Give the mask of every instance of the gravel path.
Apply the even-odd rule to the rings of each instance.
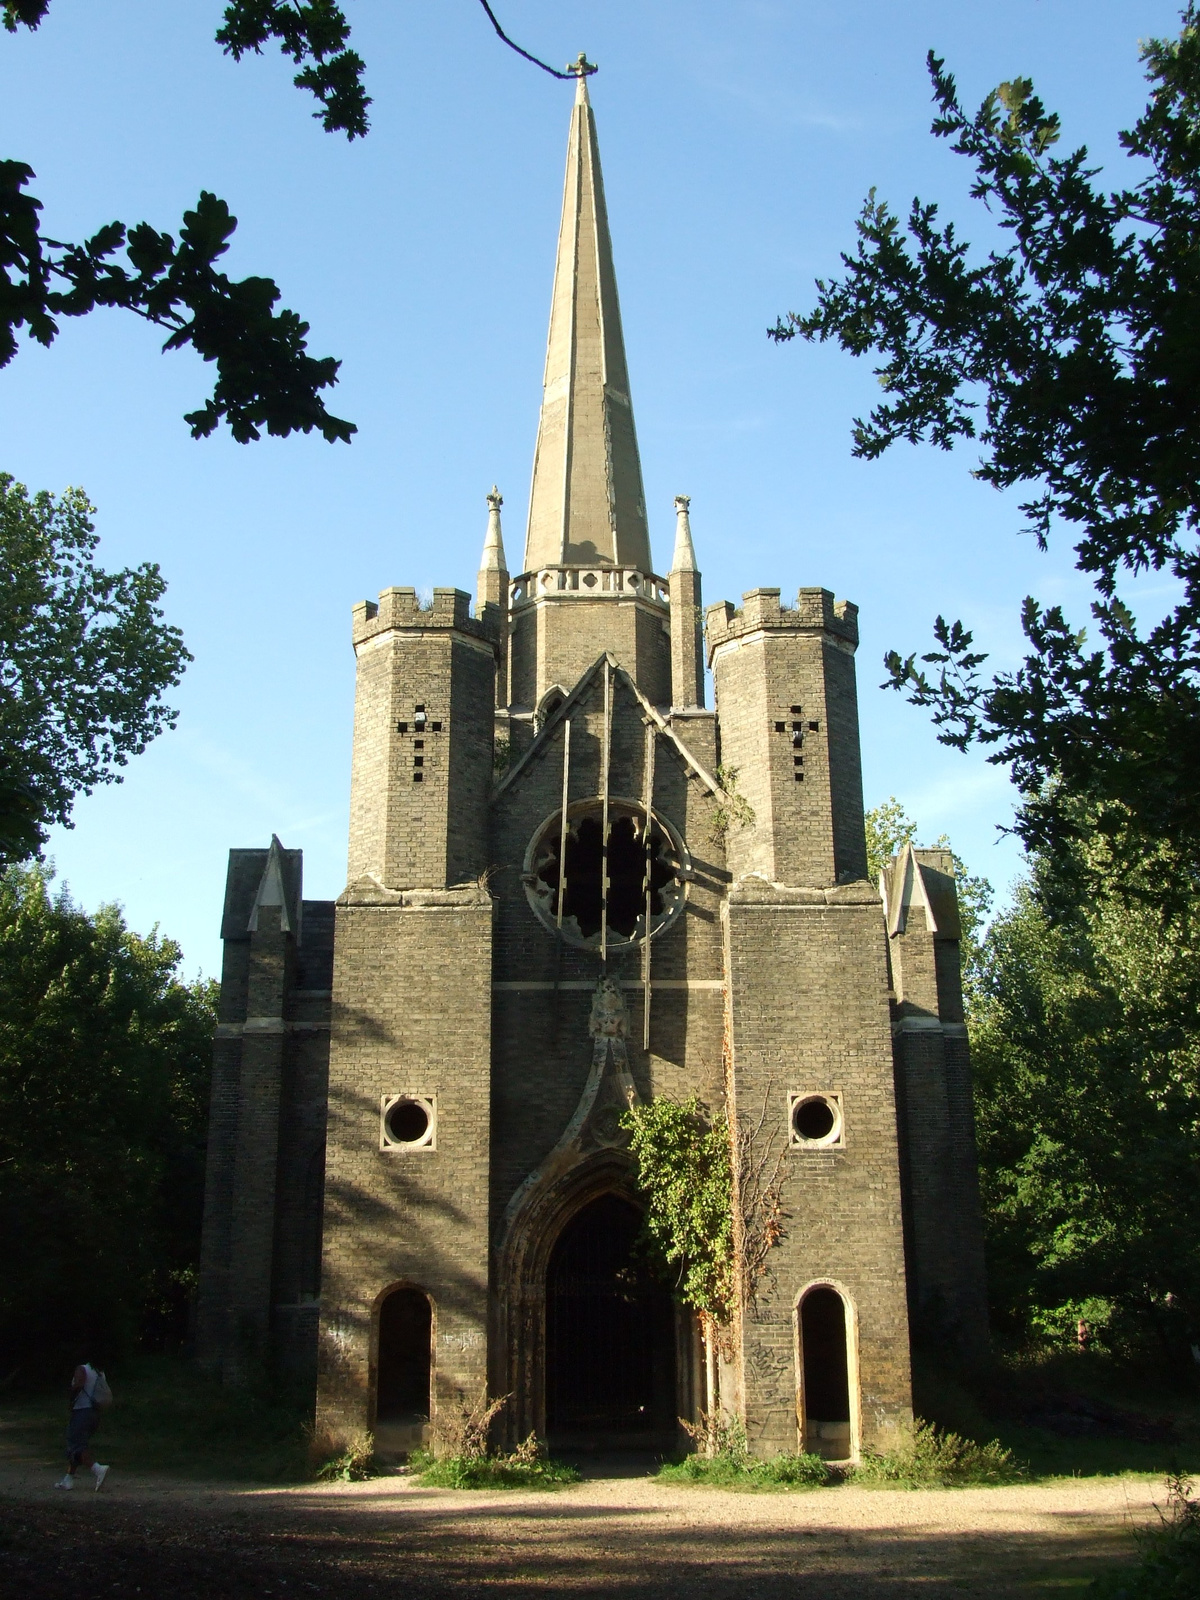
[[[328,1594],[344,1600],[381,1596],[456,1596],[502,1591],[507,1596],[614,1594],[636,1600],[691,1596],[764,1600],[958,1595],[1027,1596],[1081,1590],[1092,1574],[1130,1554],[1129,1529],[1150,1517],[1161,1486],[1133,1479],[1088,1479],[1008,1488],[917,1492],[839,1488],[805,1493],[748,1495],[661,1486],[643,1477],[597,1478],[555,1493],[431,1491],[401,1476],[348,1485],[250,1489],[138,1476],[115,1468],[103,1491],[53,1492],[45,1469],[11,1461],[0,1467],[0,1595],[42,1600],[82,1586],[89,1594],[185,1600],[240,1600],[244,1597]]]

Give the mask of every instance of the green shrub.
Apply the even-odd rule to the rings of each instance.
[[[335,1441],[314,1434],[310,1446],[310,1457],[315,1469],[315,1477],[321,1481],[362,1481],[386,1474],[387,1469],[375,1455],[371,1434],[363,1433],[348,1440],[342,1439]]]
[[[847,1474],[847,1481],[857,1484],[873,1484],[912,1487],[946,1487],[994,1485],[1021,1481],[1027,1470],[997,1439],[983,1445],[954,1433],[938,1431],[933,1424],[917,1419],[911,1428],[905,1430],[897,1447],[882,1453],[864,1452],[862,1461]]]
[[[460,1489],[515,1488],[556,1488],[579,1482],[580,1474],[574,1468],[549,1458],[536,1434],[532,1433],[511,1453],[488,1453],[484,1435],[477,1430],[467,1441],[467,1445],[451,1454],[435,1458],[427,1451],[416,1451],[409,1459],[410,1466],[423,1486]]]
[[[1090,1593],[1105,1600],[1195,1600],[1200,1594],[1200,1503],[1192,1495],[1193,1483],[1178,1473],[1167,1477],[1168,1499],[1166,1511],[1160,1511],[1160,1524],[1137,1534],[1140,1558],[1137,1567],[1104,1575],[1093,1582]]]
[[[657,1474],[659,1481],[683,1485],[698,1485],[744,1492],[765,1492],[823,1487],[832,1481],[826,1464],[820,1457],[810,1454],[782,1454],[762,1461],[745,1455],[723,1452],[712,1456],[691,1454],[681,1463],[664,1465]]]
[[[743,1492],[774,1491],[823,1486],[831,1480],[822,1458],[806,1454],[782,1454],[765,1460],[751,1457],[744,1424],[740,1418],[726,1416],[717,1410],[706,1412],[702,1410],[696,1423],[690,1423],[681,1418],[680,1425],[698,1448],[681,1463],[664,1465],[657,1475],[660,1481],[684,1485],[702,1485]]]

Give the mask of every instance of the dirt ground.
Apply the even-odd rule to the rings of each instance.
[[[0,1463],[0,1595],[13,1600],[55,1600],[72,1591],[97,1596],[217,1600],[326,1594],[342,1600],[498,1593],[511,1596],[614,1594],[636,1600],[702,1595],[716,1600],[978,1595],[999,1597],[1083,1593],[1093,1574],[1131,1555],[1130,1529],[1150,1517],[1161,1486],[1135,1479],[1086,1479],[997,1489],[912,1491],[836,1488],[804,1493],[746,1495],[659,1485],[643,1475],[597,1476],[559,1492],[460,1492],[425,1489],[402,1475],[358,1484],[265,1488],[193,1484],[114,1469],[103,1490],[56,1491],[44,1465],[10,1459]],[[611,1462],[598,1470],[632,1472]]]

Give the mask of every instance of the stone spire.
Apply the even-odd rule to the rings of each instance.
[[[487,498],[489,513],[480,569],[477,576],[476,617],[483,617],[485,606],[490,604],[500,609],[496,690],[496,703],[500,709],[508,705],[509,603],[509,577],[503,544],[501,521],[502,497],[494,484]]]
[[[504,573],[506,577],[508,572],[503,544],[501,524],[501,510],[503,498],[494,484],[486,498],[489,509],[488,525],[484,543],[480,569],[480,601],[489,600],[498,603],[501,596],[491,594],[483,595],[484,574]]]
[[[698,572],[690,527],[690,496],[676,496],[674,503],[677,520],[676,537],[670,572]]]
[[[704,668],[701,583],[690,527],[690,497],[679,495],[674,501],[677,520],[676,539],[668,581],[671,627],[672,700],[674,708],[687,710],[704,708]]]
[[[569,137],[565,186],[524,564],[525,572],[547,567],[612,565],[651,572],[648,528],[594,119],[586,87],[587,65],[581,58]]]

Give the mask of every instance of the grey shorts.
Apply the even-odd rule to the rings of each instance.
[[[90,1406],[71,1411],[68,1424],[66,1441],[68,1458],[71,1465],[78,1465],[79,1460],[88,1447],[90,1439],[96,1428],[99,1420],[95,1407]]]

